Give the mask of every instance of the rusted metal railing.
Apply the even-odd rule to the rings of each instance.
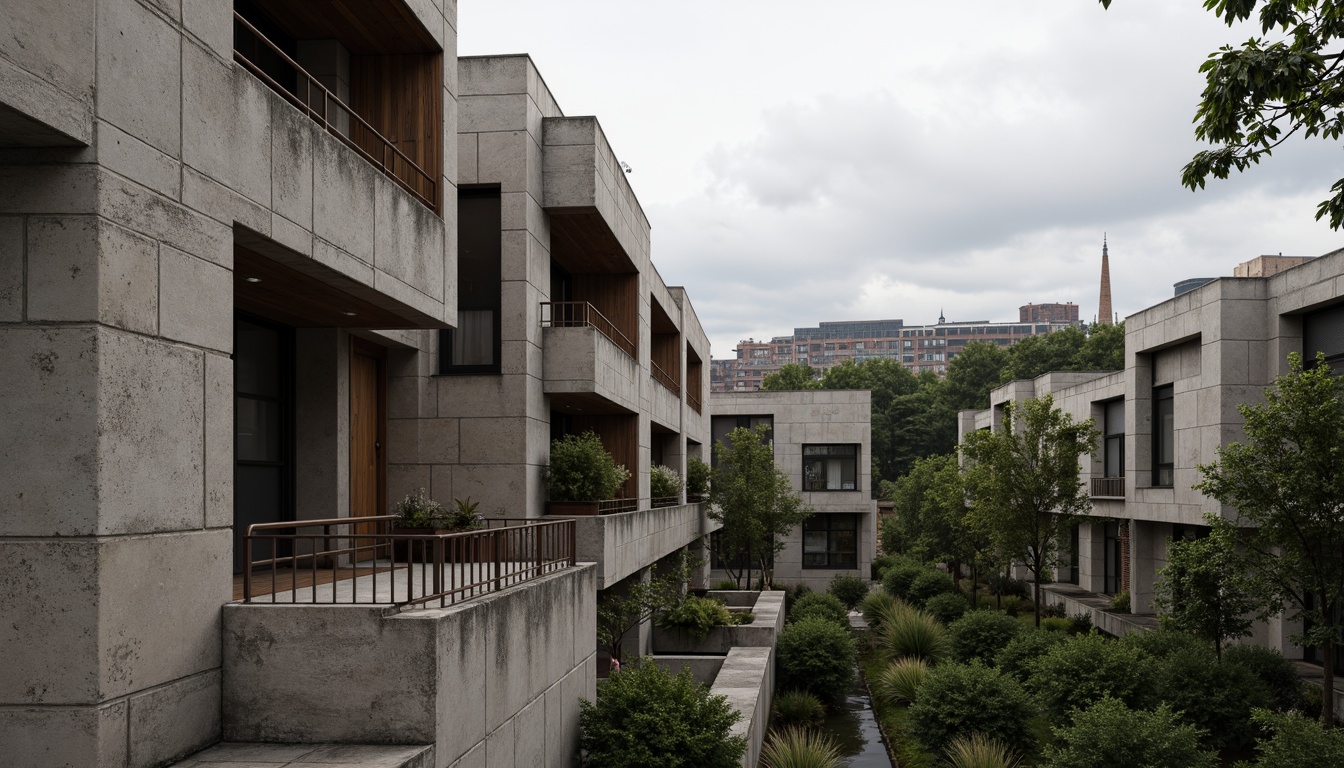
[[[398,606],[446,606],[544,576],[575,564],[575,521],[558,520],[486,518],[484,529],[449,533],[419,532],[412,533],[392,532],[397,516],[387,515],[256,524],[249,526],[245,538],[244,602],[294,603],[379,604]]]
[[[632,358],[636,357],[636,345],[620,329],[591,304],[584,301],[572,301],[568,302],[541,302],[542,321],[542,327],[592,327],[605,336],[619,348]]]
[[[598,502],[598,514],[610,514],[620,512],[633,511],[638,508],[638,498],[621,498],[617,499],[606,500]]]
[[[262,67],[247,58],[235,44],[234,59],[342,142],[357,152],[400,186],[432,210],[437,210],[437,179],[422,168],[282,50],[236,11],[233,16],[237,23],[296,73],[296,93],[292,92],[264,71]],[[356,126],[378,146],[377,155],[341,131],[338,121],[332,119],[332,112],[345,113],[352,127]]]
[[[679,496],[667,496],[665,497],[654,497],[650,499],[650,504],[651,508],[658,508],[678,505],[682,503]]]
[[[678,381],[655,362],[651,360],[650,365],[653,379],[667,389],[674,395],[679,397],[681,393],[681,388]]]
[[[1091,498],[1123,498],[1125,494],[1125,477],[1093,477],[1091,484]]]

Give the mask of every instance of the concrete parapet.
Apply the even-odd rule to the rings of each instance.
[[[713,627],[704,639],[694,639],[685,629],[659,627],[655,624],[652,633],[653,648],[656,654],[726,654],[735,648],[750,647],[775,648],[782,626],[784,595],[782,591],[753,593],[759,596],[751,606],[754,618],[750,624],[727,627]],[[741,591],[729,591],[729,595],[736,601],[740,601]],[[710,590],[708,597],[719,598],[721,593]]]
[[[638,363],[604,335],[592,327],[554,327],[546,329],[543,339],[544,392],[548,394],[561,393],[589,393],[598,395],[631,412],[640,412],[640,388],[641,370]]]
[[[705,504],[696,503],[598,516],[576,518],[576,557],[578,561],[597,563],[598,589],[606,589],[631,575],[719,528],[720,524],[711,521],[705,514]]]
[[[774,684],[774,649],[767,647],[749,647],[730,650],[710,690],[711,694],[725,696],[731,705],[743,716],[732,728],[733,735],[742,736],[747,740],[748,748],[742,759],[742,768],[754,768],[758,763],[769,720]]]

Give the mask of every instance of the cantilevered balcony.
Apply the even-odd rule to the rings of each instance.
[[[598,589],[605,589],[645,567],[719,529],[721,525],[706,516],[707,503],[692,503],[658,507],[653,504],[660,500],[640,499],[638,509],[633,511],[572,518],[576,527],[575,555],[578,562],[595,562],[598,567]]]
[[[596,308],[587,302],[546,302],[541,304],[541,323],[545,331],[543,337],[543,388],[547,394],[567,394],[598,397],[619,410],[634,413],[640,409],[639,381],[634,342]]]

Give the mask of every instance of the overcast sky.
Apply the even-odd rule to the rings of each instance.
[[[1191,123],[1203,82],[1197,67],[1218,46],[1248,39],[1251,28],[1228,29],[1194,0],[1117,0],[1107,12],[1092,0],[974,0],[946,4],[905,0],[691,0],[658,4],[620,0],[460,0],[459,51],[462,55],[529,52],[567,115],[597,115],[617,156],[635,170],[629,177],[652,226],[654,262],[667,284],[686,286],[717,357],[729,357],[738,339],[771,337],[829,320],[900,318],[911,324],[932,323],[943,308],[949,320],[1015,320],[1021,303],[1074,301],[1087,321],[1096,316],[1102,235],[1109,236],[1114,306],[1122,317],[1172,296],[1172,283],[1191,277],[1230,275],[1235,264],[1261,254],[1319,255],[1344,245],[1344,237],[1313,219],[1315,207],[1341,172],[1341,146],[1319,141],[1286,147],[1260,166],[1194,193],[1179,185],[1180,168],[1198,148]]]

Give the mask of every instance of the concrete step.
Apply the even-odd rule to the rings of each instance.
[[[290,766],[294,768],[432,768],[434,747],[428,746],[239,743],[227,742],[212,746],[175,764],[172,768],[280,768]]]

